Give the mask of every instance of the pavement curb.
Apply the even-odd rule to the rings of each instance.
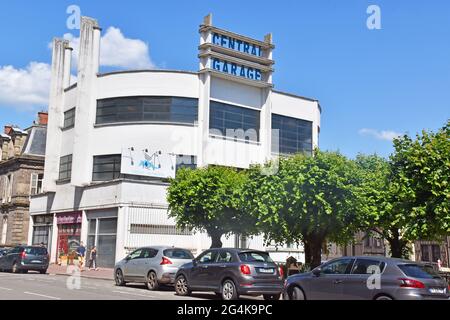
[[[99,280],[103,280],[114,281],[114,279],[112,278],[102,277],[98,277],[90,276],[80,275],[81,278],[95,279]],[[68,277],[73,275],[70,274],[66,274],[54,273],[49,273],[50,276],[64,276]]]

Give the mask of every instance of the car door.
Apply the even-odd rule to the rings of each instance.
[[[346,300],[372,300],[380,288],[381,282],[381,274],[384,264],[379,259],[359,258],[355,262],[350,273],[347,277],[344,284],[344,290],[343,294]]]
[[[158,249],[152,248],[144,248],[141,257],[137,262],[138,276],[142,278],[142,281],[145,281],[147,275],[150,270],[156,270],[160,262],[156,257],[158,253]]]
[[[12,269],[13,265],[18,259],[20,254],[23,249],[22,247],[16,247],[9,251],[5,257],[3,268],[8,269],[8,270]]]
[[[129,255],[126,262],[124,266],[123,274],[126,281],[135,281],[138,277],[138,266],[139,264],[137,263],[141,256],[143,251],[142,247],[141,249],[136,250]]]
[[[346,276],[350,271],[354,261],[352,258],[343,258],[334,260],[322,266],[319,276],[312,275],[309,291],[307,294],[308,299],[313,300],[342,300],[344,291],[343,286]]]
[[[192,268],[189,281],[191,286],[200,289],[207,289],[211,287],[208,281],[211,278],[210,273],[211,275],[212,266],[215,262],[217,254],[217,250],[208,250],[202,254],[195,260],[195,264]]]
[[[208,269],[208,273],[205,279],[207,283],[208,287],[210,287],[216,290],[219,290],[221,285],[220,281],[223,277],[223,276],[227,271],[231,271],[230,269],[235,261],[233,257],[233,253],[228,250],[218,250],[215,261]]]

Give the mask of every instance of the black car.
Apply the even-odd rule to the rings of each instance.
[[[182,266],[177,273],[176,277],[175,286],[176,293],[181,296],[185,296],[190,295],[192,291],[206,291],[215,292],[215,294],[225,300],[234,300],[238,299],[240,295],[249,295],[254,296],[263,295],[264,299],[269,300],[279,300],[283,287],[283,271],[272,260],[267,252],[251,250],[233,249],[222,248],[207,250],[191,262]]]
[[[40,272],[42,274],[46,274],[49,264],[49,257],[47,249],[43,247],[35,246],[18,246],[6,252],[6,254],[0,257],[0,271],[10,271],[14,273],[25,273],[31,270]]]

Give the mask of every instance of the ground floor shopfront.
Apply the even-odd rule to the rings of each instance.
[[[81,192],[69,185],[54,194],[45,194],[36,196],[31,199],[30,214],[29,244],[37,244],[44,243],[49,249],[52,263],[68,264],[72,262],[72,258],[76,258],[74,252],[82,241],[87,249],[87,258],[89,258],[88,252],[93,246],[97,247],[98,254],[97,261],[99,267],[111,267],[134,249],[145,246],[165,245],[185,248],[191,250],[195,256],[209,248],[211,241],[206,233],[194,233],[189,230],[182,230],[176,227],[175,219],[169,217],[166,197],[167,183],[120,179],[112,182],[98,184],[84,188]],[[287,249],[265,246],[262,235],[245,239],[235,235],[222,238],[224,247],[241,247],[270,251],[273,259],[277,261],[285,261],[287,257],[293,256],[300,261],[304,261],[302,249],[292,248]]]

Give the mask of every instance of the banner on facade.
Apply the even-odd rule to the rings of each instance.
[[[121,169],[121,174],[133,175],[160,178],[175,178],[176,164],[176,155],[165,154],[158,150],[138,150],[134,148],[122,148]]]

